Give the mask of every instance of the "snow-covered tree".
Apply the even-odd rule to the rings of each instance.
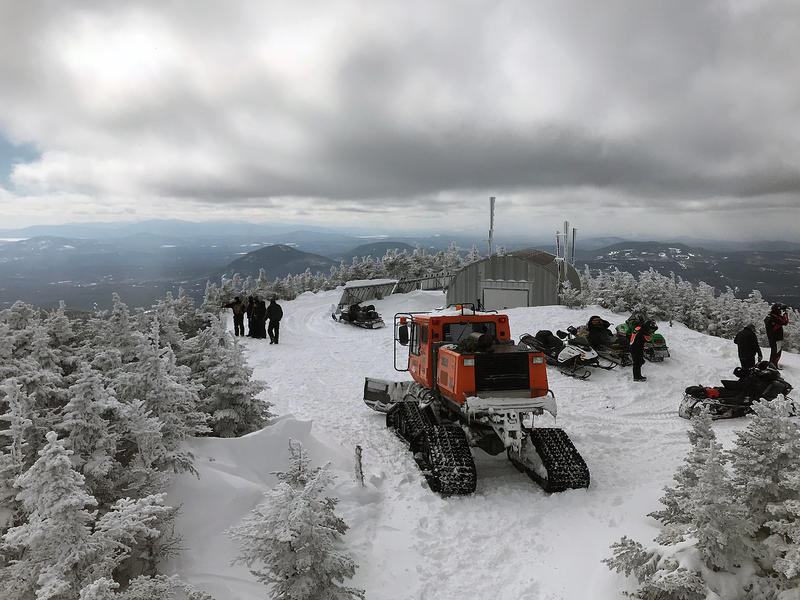
[[[80,372],[77,382],[68,389],[69,400],[63,411],[62,421],[58,426],[58,430],[65,433],[64,446],[73,452],[71,458],[73,465],[87,480],[88,487],[96,494],[109,483],[107,477],[115,465],[119,434],[115,429],[120,407],[113,390],[108,388],[104,383],[100,373],[87,368]]]
[[[732,571],[752,558],[752,549],[749,539],[753,532],[747,521],[747,507],[740,503],[725,467],[725,462],[721,444],[713,443],[708,447],[704,463],[699,470],[697,485],[690,489],[690,499],[691,535],[697,540],[696,545],[706,566],[713,569]]]
[[[480,252],[476,245],[473,245],[469,252],[466,256],[464,260],[464,264],[470,264],[478,261],[482,259]]]
[[[182,442],[187,438],[208,432],[207,416],[199,410],[200,399],[198,393],[200,385],[190,380],[191,370],[187,367],[178,365],[171,348],[160,348],[157,321],[148,336],[141,339],[136,349],[138,360],[125,365],[121,374],[113,381],[118,400],[128,404],[135,400],[143,400],[148,411],[162,422],[161,434],[165,453],[158,461],[158,465],[178,471],[193,469],[191,455],[182,448]]]
[[[210,416],[209,423],[213,435],[224,437],[235,437],[260,429],[272,415],[269,410],[271,404],[257,397],[267,386],[261,382],[252,380],[252,369],[247,366],[242,349],[225,329],[218,319],[212,317],[211,324],[193,338],[186,341],[180,361],[191,369],[195,377],[202,385],[200,392],[200,408]]]
[[[70,453],[57,438],[54,431],[46,435],[47,443],[39,453],[40,458],[24,473],[17,478],[16,485],[20,490],[18,497],[28,515],[26,522],[8,530],[2,539],[2,547],[11,559],[0,576],[0,596],[8,600],[23,600],[34,596],[38,599],[69,597],[70,590],[77,589],[89,554],[88,545],[94,519],[91,511],[96,505],[95,499],[86,491],[83,476],[74,470],[69,457]]]
[[[581,291],[576,289],[567,281],[561,283],[560,294],[560,303],[565,306],[572,308],[584,307]]]
[[[774,518],[770,507],[785,505],[791,511],[792,502],[798,499],[794,478],[800,464],[800,427],[792,416],[795,410],[790,400],[777,399],[772,401],[761,401],[753,405],[754,415],[746,429],[736,433],[736,443],[730,452],[734,483],[739,491],[740,503],[748,508],[749,527],[754,531],[769,533],[768,523]]]
[[[689,452],[673,477],[675,486],[665,488],[665,495],[659,500],[665,508],[659,511],[654,511],[649,515],[665,525],[675,525],[680,526],[672,531],[669,527],[666,532],[673,532],[677,535],[677,539],[663,539],[669,543],[681,540],[691,519],[693,489],[698,485],[699,474],[706,462],[711,445],[717,444],[710,414],[706,409],[691,420],[691,428],[688,433],[689,440],[691,445]]]
[[[362,590],[344,586],[343,582],[355,573],[356,565],[342,548],[341,538],[348,528],[344,521],[333,512],[338,500],[324,495],[333,478],[327,466],[311,468],[307,454],[299,442],[291,441],[290,446],[290,466],[287,472],[277,474],[280,481],[277,486],[265,494],[265,499],[238,525],[229,530],[229,534],[240,546],[237,562],[246,564],[259,581],[267,585],[269,598],[300,600],[346,600],[365,597]]]

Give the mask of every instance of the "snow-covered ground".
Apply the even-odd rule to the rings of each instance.
[[[169,501],[182,507],[177,526],[185,550],[165,567],[222,600],[256,600],[266,595],[245,567],[230,565],[237,549],[223,533],[260,501],[262,492],[276,484],[273,472],[287,468],[289,437],[303,442],[316,465],[330,461],[338,480],[331,494],[341,498],[336,512],[352,527],[344,538],[359,568],[351,584],[364,589],[370,600],[518,600],[617,600],[627,582],[600,562],[610,555],[609,546],[624,534],[648,544],[657,531],[656,522],[645,515],[661,506],[658,500],[688,449],[687,422],[676,415],[686,385],[716,385],[739,364],[733,342],[695,332],[679,324],[658,323],[673,356],[661,364],[645,363],[646,383],[633,383],[630,369],[594,372],[588,380],[571,379],[548,367],[549,382],[559,404],[557,425],[566,431],[590,467],[591,487],[548,496],[501,455],[494,457],[474,448],[479,481],[475,495],[443,499],[430,491],[403,443],[385,428],[385,416],[366,407],[362,400],[364,376],[408,380],[408,374],[394,371],[392,329],[365,330],[332,321],[330,314],[342,291],[331,291],[284,302],[280,345],[249,338],[241,339],[256,376],[270,385],[264,394],[281,418],[273,425],[240,439],[198,438],[191,443],[200,477],[180,476],[172,487]],[[513,337],[585,322],[595,313],[615,324],[627,317],[596,308],[577,310],[553,306],[508,309]],[[372,302],[389,324],[395,312],[431,310],[445,302],[442,292],[419,291]],[[747,419],[714,422],[718,438],[728,447]],[[354,447],[362,446],[366,487],[357,486],[354,475]],[[800,369],[800,356],[784,353],[785,377],[792,383]],[[398,349],[398,366],[407,350]]]

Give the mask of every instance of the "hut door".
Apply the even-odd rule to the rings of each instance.
[[[509,308],[529,306],[528,289],[523,289],[483,288],[483,306],[485,310],[501,310]]]

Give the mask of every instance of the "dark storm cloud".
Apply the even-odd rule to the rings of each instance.
[[[80,194],[87,203],[120,202],[155,210],[169,207],[262,207],[266,212],[295,197],[297,214],[387,214],[409,206],[455,211],[467,199],[504,194],[517,210],[526,211],[525,195],[539,207],[560,207],[568,195],[576,207],[662,209],[666,217],[687,207],[744,212],[748,202],[767,202],[782,218],[798,206],[800,195],[800,71],[795,64],[800,52],[800,8],[789,2],[522,2],[317,2],[297,4],[240,1],[232,3],[4,3],[0,8],[0,131],[8,139],[40,148],[42,155],[16,167],[12,181],[18,194],[51,199],[60,194]]]

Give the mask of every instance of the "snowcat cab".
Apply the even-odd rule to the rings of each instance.
[[[513,464],[551,492],[589,486],[588,467],[563,430],[556,428],[534,428],[534,420],[546,411],[555,417],[557,410],[554,396],[548,385],[544,354],[513,342],[508,317],[504,314],[477,312],[472,305],[459,305],[431,313],[397,313],[394,318],[394,366],[397,371],[408,371],[414,381],[397,382],[365,378],[364,402],[375,410],[387,413],[386,424],[408,443],[431,488],[444,495],[472,493],[476,487],[476,472],[470,446],[477,446],[491,454],[498,454],[504,450]],[[398,347],[407,347],[407,358],[398,356]]]

